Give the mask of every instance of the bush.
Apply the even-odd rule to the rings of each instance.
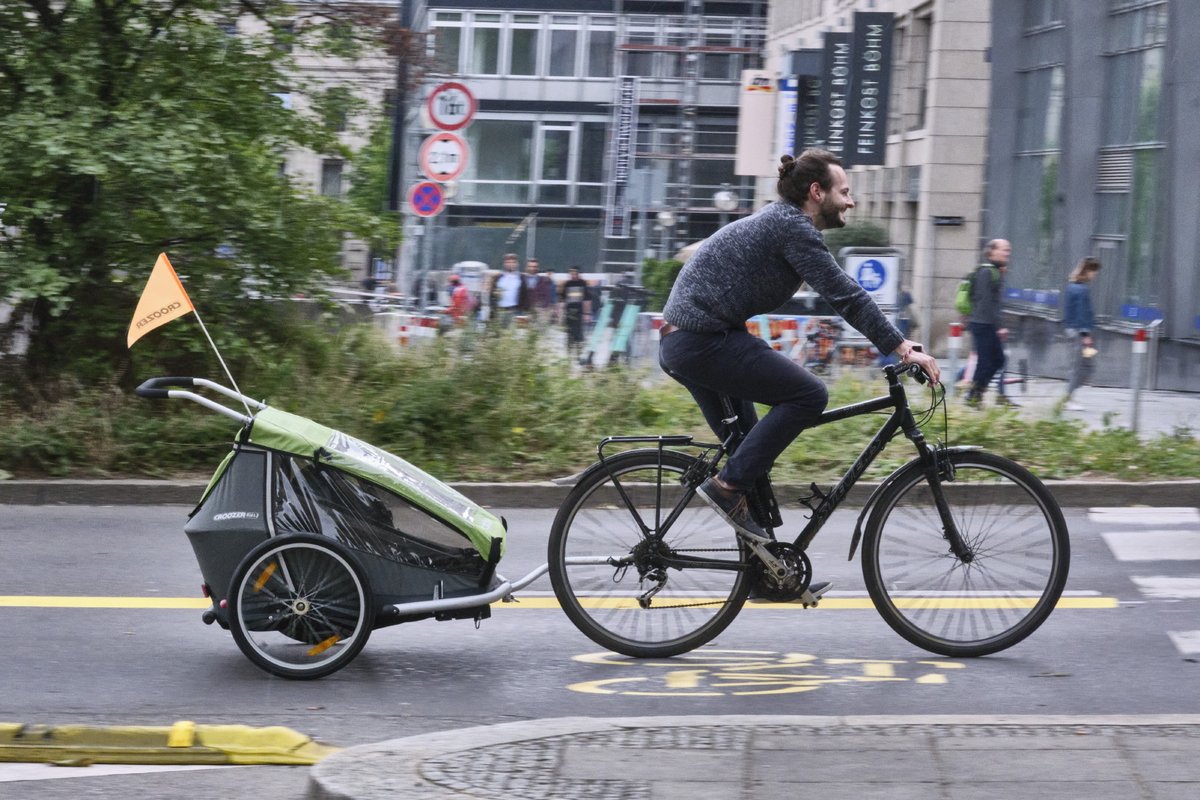
[[[245,358],[237,376],[245,393],[374,444],[447,481],[498,481],[544,479],[576,473],[595,460],[595,444],[606,435],[689,433],[704,441],[714,440],[689,394],[679,384],[628,367],[583,373],[551,351],[535,332],[443,337],[428,345],[397,352],[367,323],[331,325],[297,322],[290,347]],[[43,396],[61,398],[26,407],[0,397],[0,479],[6,472],[19,477],[201,476],[214,469],[237,433],[235,423],[186,402],[143,401],[114,382],[100,386],[63,385]],[[1187,430],[1143,444],[1125,430],[1086,431],[1080,423],[1063,419],[1033,420],[996,410],[982,413],[951,406],[944,417],[940,408],[924,431],[928,440],[977,445],[1018,460],[1045,479],[1097,476],[1140,480],[1200,475],[1200,443]],[[828,485],[838,479],[881,424],[880,415],[863,415],[805,433],[780,457],[773,477],[780,483]],[[830,387],[831,407],[853,403],[883,393],[882,381],[845,377]],[[899,440],[882,454],[866,477],[879,478],[913,457],[912,447]],[[912,392],[915,406],[929,395]],[[222,382],[215,368],[206,376]]]

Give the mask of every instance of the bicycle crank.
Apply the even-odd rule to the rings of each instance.
[[[805,552],[788,542],[774,541],[764,545],[776,562],[785,567],[785,572],[781,575],[758,560],[753,595],[758,598],[774,602],[786,602],[801,599],[808,588],[812,577],[811,563]]]

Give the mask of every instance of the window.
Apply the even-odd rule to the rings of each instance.
[[[577,159],[578,163],[577,204],[598,206],[603,204],[603,166],[606,142],[607,124],[602,122],[583,122],[581,126],[580,144]]]
[[[516,75],[537,75],[538,46],[540,30],[536,29],[522,28],[514,28],[511,32],[511,53],[509,74]]]
[[[342,196],[342,188],[343,162],[337,159],[326,159],[322,161],[320,193],[325,196],[338,197]]]
[[[550,48],[548,70],[548,76],[576,76],[576,59],[578,32],[574,30],[562,30],[556,29],[550,31]]]
[[[1105,110],[1102,116],[1102,148],[1097,157],[1095,238],[1098,246],[1105,248],[1107,274],[1097,288],[1097,313],[1139,319],[1155,315],[1162,299],[1161,276],[1165,231],[1163,139],[1166,127],[1162,98],[1168,3],[1138,4],[1112,0],[1107,30]]]
[[[626,49],[624,53],[624,67],[623,74],[646,77],[654,77],[654,51],[650,49]],[[654,45],[655,37],[653,32],[631,32],[627,41],[633,47]]]
[[[588,54],[587,77],[613,77],[613,61],[615,49],[615,30],[611,28],[598,28],[594,27],[589,31],[588,40]]]
[[[537,203],[563,205],[568,204],[568,192],[569,186],[572,127],[544,127],[542,131],[541,173],[538,189]]]
[[[701,70],[701,77],[705,79],[726,81],[734,80],[734,57],[733,53],[704,52]],[[733,37],[729,34],[710,34],[705,35],[705,45],[712,47],[733,47]]]
[[[1025,0],[1024,17],[1024,29],[1030,30],[1061,23],[1062,19],[1061,0]]]
[[[1064,70],[1060,64],[1052,67],[1027,71],[1022,74],[1020,106],[1018,113],[1018,138],[1015,168],[1011,218],[1015,248],[1009,281],[1011,286],[1034,289],[1057,289],[1062,282],[1061,261],[1057,254],[1058,210],[1058,178],[1061,159],[1060,133],[1064,100]]]
[[[462,42],[462,29],[458,27],[437,27],[432,30],[433,44],[433,56],[439,63],[442,69],[450,73],[458,73],[460,69],[460,57]]]
[[[531,185],[534,123],[529,121],[476,119],[467,130],[467,138],[473,154],[461,183],[465,203],[528,204]]]
[[[497,75],[499,71],[500,27],[476,27],[472,36],[472,48],[469,73],[483,75]]]
[[[484,204],[526,204],[599,206],[603,204],[604,177],[603,170],[607,125],[605,121],[585,122],[479,119],[468,128],[466,135],[472,149],[473,158],[460,182],[462,202]]]
[[[906,66],[907,84],[905,111],[905,130],[917,130],[925,128],[927,67],[929,62],[930,51],[931,17],[915,17],[910,34],[907,38],[909,50]]]

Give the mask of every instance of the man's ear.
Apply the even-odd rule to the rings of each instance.
[[[819,182],[813,181],[808,188],[808,198],[816,202],[821,202],[821,198],[820,194],[822,190]]]

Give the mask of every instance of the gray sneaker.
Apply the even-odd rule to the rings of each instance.
[[[744,492],[726,490],[717,483],[715,479],[710,477],[695,491],[704,500],[726,521],[740,533],[752,539],[763,541],[771,541],[770,537],[763,528],[756,523],[750,513]]]

